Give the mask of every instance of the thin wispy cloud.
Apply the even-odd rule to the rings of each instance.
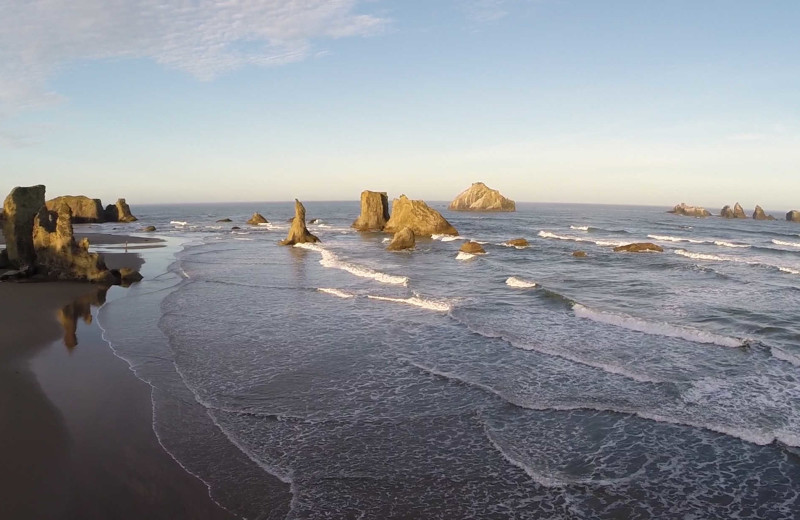
[[[246,66],[274,66],[300,61],[321,52],[315,43],[319,40],[369,35],[381,30],[386,20],[357,12],[358,0],[178,0],[168,1],[146,0],[0,0],[0,114],[49,103],[58,99],[58,94],[48,90],[47,81],[60,69],[76,61],[117,58],[149,58],[167,67],[184,71],[201,80],[209,80],[225,72]]]
[[[462,7],[470,19],[477,22],[489,22],[501,19],[508,15],[508,0],[466,0],[462,2]]]

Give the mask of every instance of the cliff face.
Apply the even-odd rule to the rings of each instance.
[[[384,229],[388,233],[397,233],[408,226],[415,236],[425,236],[429,237],[434,234],[458,235],[458,231],[437,211],[431,208],[423,200],[411,200],[402,194],[398,199],[394,199],[392,207],[392,214]]]
[[[502,196],[499,191],[490,188],[481,182],[472,183],[471,187],[459,194],[449,206],[449,210],[460,211],[500,211],[511,212],[516,210],[514,201]]]
[[[375,192],[366,190],[361,193],[361,212],[358,218],[353,222],[352,227],[360,231],[379,231],[383,230],[389,218],[388,198],[386,192]]]

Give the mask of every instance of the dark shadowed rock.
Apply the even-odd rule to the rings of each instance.
[[[684,216],[697,217],[705,217],[712,216],[710,212],[704,208],[686,205],[685,203],[680,203],[667,213],[671,213]]]
[[[383,230],[389,233],[395,233],[406,227],[410,227],[416,237],[423,236],[429,237],[434,234],[458,235],[457,230],[437,211],[431,208],[423,200],[411,200],[403,195],[393,201],[391,216]]]
[[[295,199],[295,213],[289,233],[286,239],[279,244],[284,245],[293,245],[299,243],[314,243],[319,242],[319,238],[309,232],[306,226],[305,219],[306,215],[305,208],[299,200]]]
[[[18,268],[24,265],[34,265],[36,256],[33,240],[33,231],[34,219],[41,208],[45,206],[45,185],[40,185],[28,187],[15,187],[5,199],[3,207],[5,218],[3,222],[3,232],[9,264],[13,267]]]
[[[386,192],[375,192],[366,190],[361,193],[361,212],[358,218],[353,222],[352,227],[360,231],[380,231],[384,229],[389,218],[388,198]]]
[[[142,229],[145,232],[154,232],[156,231],[156,227],[154,226],[148,226]]]
[[[472,241],[463,243],[459,250],[462,252],[472,254],[484,254],[485,252],[484,248],[479,243]]]
[[[758,205],[756,205],[752,218],[755,220],[766,220],[770,221],[773,220],[777,220],[771,215],[767,215],[762,208]]]
[[[522,238],[515,238],[517,239],[512,239],[504,243],[507,245],[519,248],[527,247],[530,245],[528,241],[526,239]]]
[[[50,211],[45,207],[41,208],[34,221],[33,239],[38,270],[52,280],[82,280],[111,285],[119,282],[114,275],[106,266],[100,254],[88,252],[89,241],[85,238],[76,244],[73,233],[71,209],[66,203],[62,203],[58,212]]]
[[[109,222],[116,222],[127,223],[139,220],[131,213],[129,206],[124,198],[117,199],[116,205],[108,205],[105,210],[105,219]]]
[[[620,246],[614,248],[614,252],[663,252],[663,248],[655,244],[651,243],[634,243]]]
[[[241,228],[237,226],[234,226],[230,229],[233,230],[240,230]]]
[[[582,258],[587,257],[587,253],[584,251],[579,250],[573,252],[572,255],[574,257]]]
[[[225,218],[215,221],[218,223],[229,223],[233,221],[229,218]]]
[[[469,188],[458,195],[449,205],[449,209],[455,211],[498,211],[511,212],[515,211],[515,202],[501,195],[499,191],[490,188],[480,181],[472,184]]]
[[[792,210],[788,212],[787,211],[786,218],[787,221],[800,222],[800,211],[796,210]]]
[[[62,203],[66,203],[70,209],[72,214],[73,223],[97,223],[106,221],[105,211],[100,200],[91,198],[84,196],[60,196],[46,202],[47,210],[58,212]]]
[[[0,269],[5,269],[10,267],[11,265],[9,261],[8,256],[6,249],[2,249],[1,251],[0,249]]]
[[[252,216],[247,222],[247,224],[254,225],[264,224],[268,223],[267,219],[261,215],[262,214],[256,212]]]
[[[119,269],[119,273],[120,279],[121,284],[126,286],[139,281],[143,279],[142,275],[137,271],[131,268],[124,267]]]
[[[415,237],[412,229],[407,227],[394,234],[392,239],[387,248],[390,251],[396,251],[409,249],[413,249],[415,246]]]

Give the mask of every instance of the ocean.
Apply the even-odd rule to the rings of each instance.
[[[356,232],[349,227],[360,211],[357,202],[305,202],[311,232],[320,237],[320,244],[281,248],[294,209],[291,203],[210,204],[132,207],[139,223],[86,225],[82,230],[121,233],[154,224],[168,247],[148,251],[141,284],[112,291],[97,318],[111,347],[153,390],[153,427],[163,447],[187,470],[208,484],[213,499],[245,518],[426,519],[562,518],[566,519],[703,518],[797,519],[800,514],[800,227],[792,222],[686,218],[665,213],[667,208],[553,204],[519,204],[516,213],[453,213],[442,203],[431,203],[459,230],[460,236],[419,239],[415,252],[386,252],[388,234]],[[663,253],[614,253],[615,245],[652,240],[665,248]],[[468,256],[457,251],[466,238],[483,243],[486,255]],[[243,222],[256,210],[271,224],[251,227]],[[506,247],[503,242],[520,236],[529,240],[530,248]]]

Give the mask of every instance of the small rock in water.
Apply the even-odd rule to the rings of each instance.
[[[574,251],[572,254],[573,257],[584,258],[582,257],[587,257],[587,253],[585,251],[579,250],[578,251]]]
[[[655,244],[651,243],[634,243],[620,246],[614,248],[614,252],[663,252],[663,248]]]
[[[460,249],[461,252],[472,254],[484,254],[485,252],[484,248],[476,242],[472,241],[463,244]]]

